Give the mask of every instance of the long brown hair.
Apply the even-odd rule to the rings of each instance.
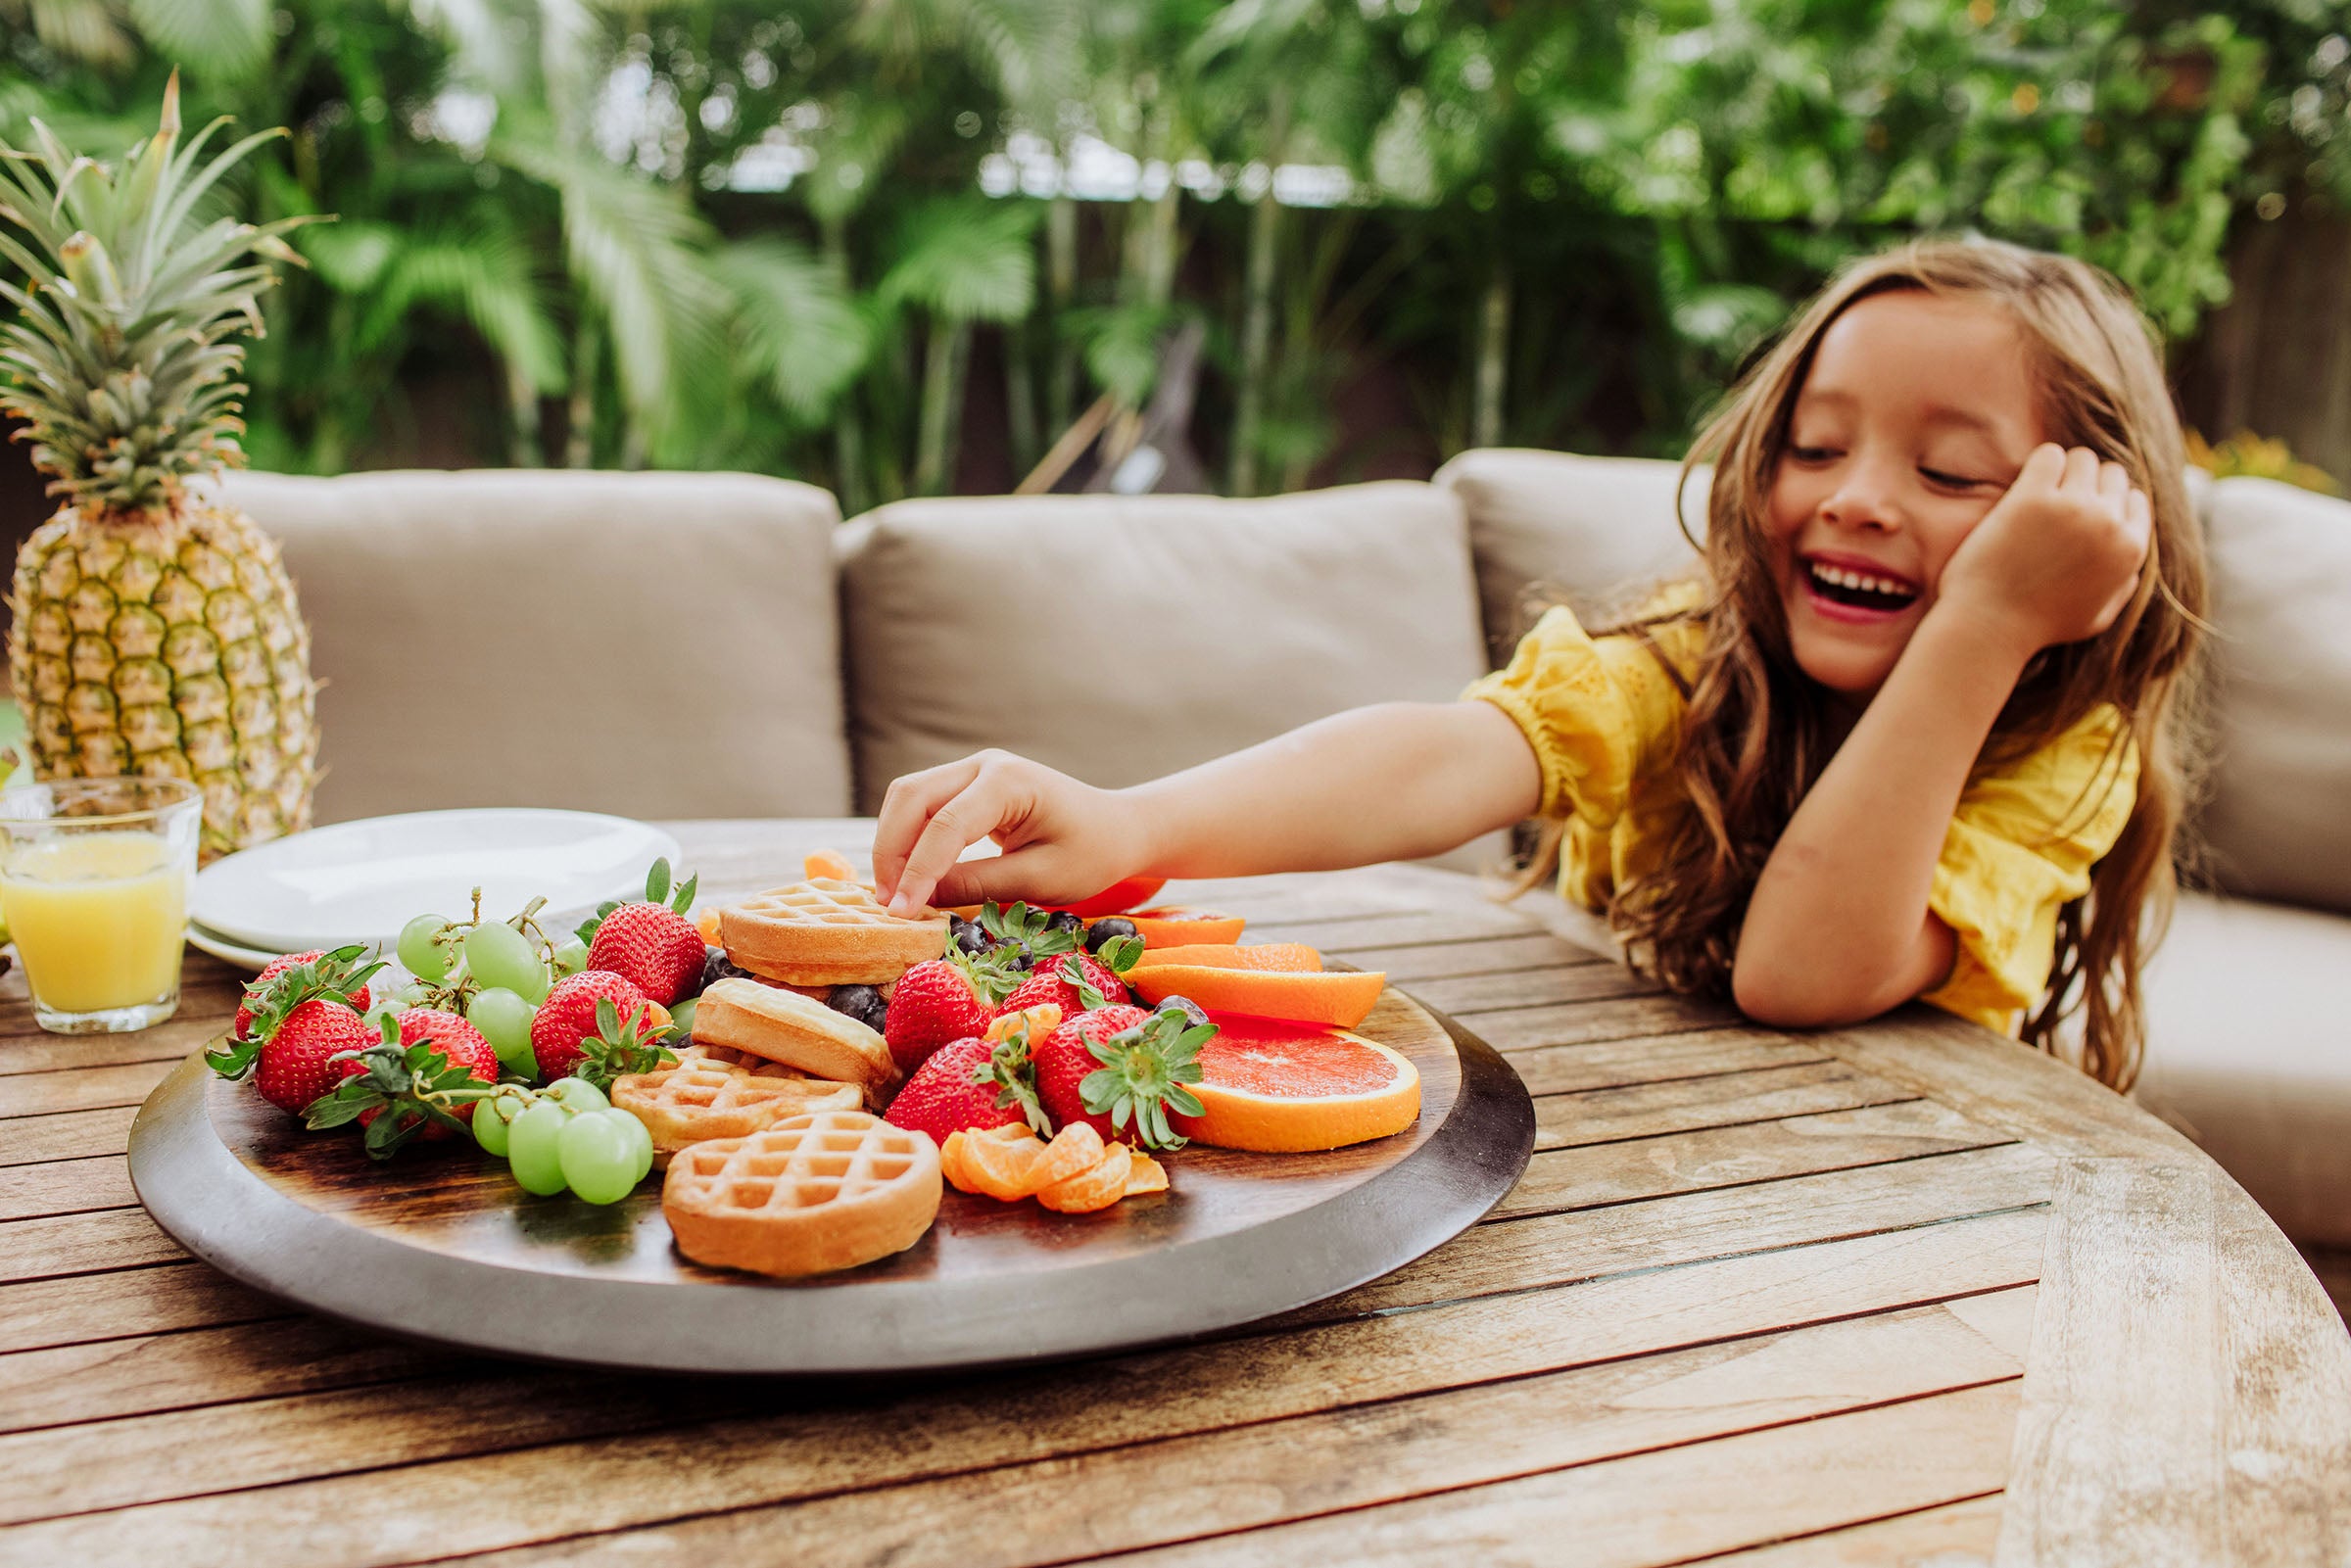
[[[2048,991],[2024,1023],[2026,1041],[2058,1051],[2060,1022],[2080,1011],[2079,1066],[2118,1090],[2135,1080],[2143,1047],[2140,961],[2164,930],[2175,890],[2172,847],[2190,786],[2192,696],[2206,589],[2202,546],[2183,480],[2184,448],[2152,329],[2112,276],[2076,260],[1989,241],[1919,241],[1847,266],[1736,383],[1696,440],[1680,476],[1712,461],[1704,555],[1703,652],[1692,679],[1675,767],[1690,805],[1653,873],[1615,890],[1608,914],[1632,960],[1679,990],[1726,992],[1749,898],[1766,859],[1837,743],[1825,693],[1801,673],[1793,654],[1764,524],[1764,501],[1787,440],[1792,409],[1825,330],[1858,300],[1898,289],[1980,299],[2010,311],[2027,342],[2045,438],[2121,464],[2151,500],[2154,539],[2138,592],[2110,628],[2094,639],[2044,650],[2029,664],[1980,754],[1978,770],[2033,752],[2106,703],[2124,716],[2116,745],[2136,751],[2136,795],[2121,837],[2093,869],[2089,894],[2062,908]],[[2110,756],[2075,814],[2093,812],[2118,776]]]

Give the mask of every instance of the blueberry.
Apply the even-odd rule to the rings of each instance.
[[[1084,923],[1080,917],[1067,910],[1054,912],[1048,919],[1045,928],[1046,932],[1063,931],[1077,933],[1082,929]]]
[[[1116,916],[1094,922],[1086,930],[1084,944],[1088,952],[1098,953],[1107,942],[1117,937],[1133,937],[1139,934],[1136,926],[1130,921]]]
[[[1162,1000],[1155,1011],[1163,1012],[1170,1008],[1179,1009],[1186,1017],[1192,1026],[1207,1024],[1212,1022],[1204,1009],[1190,999],[1177,995],[1170,995]]]
[[[696,992],[721,979],[736,977],[749,977],[749,973],[731,962],[723,948],[716,946],[706,946],[705,963]]]
[[[876,990],[861,1017],[861,1021],[877,1033],[885,1031],[889,1003]]]
[[[1004,960],[1005,967],[1013,972],[1024,973],[1032,970],[1032,958],[1025,944],[1017,944],[1017,951]]]
[[[953,945],[960,951],[968,955],[976,956],[988,950],[991,944],[985,932],[976,925],[967,922],[953,931]]]
[[[879,998],[879,993],[873,986],[861,984],[835,985],[827,999],[828,1005],[834,1010],[853,1019],[861,1020]]]

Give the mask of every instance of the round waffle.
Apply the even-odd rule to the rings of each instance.
[[[696,1262],[781,1276],[796,1276],[848,1268],[906,1250],[921,1238],[935,1219],[942,1191],[937,1148],[926,1134],[897,1127],[864,1113],[836,1111],[792,1117],[745,1137],[696,1143],[675,1155],[663,1183],[663,1210],[680,1252]]]
[[[720,940],[731,962],[753,974],[802,987],[893,981],[914,964],[940,956],[945,945],[946,916],[927,908],[915,919],[892,916],[865,886],[852,881],[819,878],[791,884],[725,906],[719,912]]]
[[[813,1078],[767,1059],[716,1046],[696,1046],[682,1052],[676,1062],[652,1072],[621,1076],[611,1086],[611,1102],[635,1115],[647,1127],[654,1146],[656,1166],[665,1166],[675,1151],[696,1142],[748,1135],[792,1117],[833,1110],[858,1110],[864,1101],[859,1084]]]

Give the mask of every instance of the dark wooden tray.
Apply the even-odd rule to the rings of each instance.
[[[610,1209],[522,1193],[499,1163],[462,1144],[411,1145],[386,1165],[368,1161],[356,1138],[307,1134],[245,1084],[220,1082],[192,1055],[144,1103],[129,1136],[129,1168],[137,1193],[159,1224],[192,1252],[236,1279],[321,1312],[408,1337],[535,1359],[698,1372],[831,1374],[998,1364],[1076,1355],[1197,1336],[1307,1305],[1396,1269],[1470,1225],[1514,1185],[1533,1148],[1533,1110],[1519,1079],[1491,1049],[1391,988],[1361,1031],[1413,1059],[1423,1079],[1420,1120],[1395,1137],[1320,1155],[1253,1155],[1191,1147],[1167,1158],[1173,1189],[1085,1216],[946,1192],[935,1227],[907,1253],[851,1271],[793,1282],[703,1268],[676,1253],[659,1207],[658,1176]]]

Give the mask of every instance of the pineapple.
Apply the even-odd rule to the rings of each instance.
[[[21,288],[0,267],[0,295],[20,312],[0,333],[0,407],[24,421],[34,462],[63,505],[24,546],[15,573],[10,661],[38,777],[168,776],[195,780],[204,793],[203,852],[207,858],[308,827],[317,752],[309,634],[275,546],[251,519],[186,483],[239,461],[242,332],[261,329],[256,296],[275,280],[266,260],[296,261],[280,235],[292,220],[257,227],[196,211],[220,173],[275,132],[252,136],[200,164],[218,119],[180,149],[177,74],[166,89],[160,128],[114,167],[73,156],[36,119],[37,155],[0,147],[0,259],[27,276]]]

